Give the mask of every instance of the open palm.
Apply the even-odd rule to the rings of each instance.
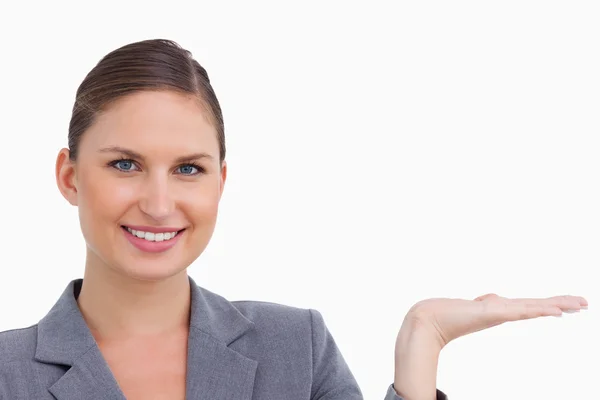
[[[423,300],[413,306],[407,316],[419,325],[433,332],[439,340],[442,347],[459,337],[511,321],[522,320],[546,316],[560,316],[563,312],[578,311],[587,306],[587,302],[584,298],[575,296],[559,296],[542,299],[531,298],[517,299],[506,298],[493,294],[489,294],[479,297],[474,300],[452,299],[443,298]]]

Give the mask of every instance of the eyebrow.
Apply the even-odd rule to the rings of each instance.
[[[101,148],[98,152],[105,153],[120,153],[125,155],[131,158],[140,160],[144,161],[144,157],[141,154],[130,149],[118,146],[108,146],[110,147]],[[201,152],[203,153],[195,153],[183,156],[178,157],[175,161],[177,163],[183,163],[205,158],[208,159],[214,159],[211,155]]]

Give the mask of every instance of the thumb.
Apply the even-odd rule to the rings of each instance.
[[[473,300],[476,301],[483,301],[487,300],[496,299],[501,297],[494,293],[490,293],[478,297]]]

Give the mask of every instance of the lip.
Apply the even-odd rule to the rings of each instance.
[[[129,242],[140,251],[150,253],[159,253],[164,252],[174,247],[183,235],[186,233],[185,230],[179,230],[175,229],[164,231],[167,232],[172,232],[177,231],[178,233],[174,238],[164,241],[157,242],[153,241],[148,241],[133,235],[126,228],[122,227],[120,228]],[[154,233],[161,233],[161,231],[157,231],[159,232]],[[145,232],[151,232],[150,230]]]
[[[185,228],[165,227],[155,227],[147,226],[127,225],[123,225],[121,226],[127,227],[134,230],[139,231],[155,233],[180,232],[178,231],[180,231],[184,229]]]

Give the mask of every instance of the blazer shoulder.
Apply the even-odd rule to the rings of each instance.
[[[0,358],[2,361],[1,365],[6,365],[11,361],[15,361],[32,360],[34,356],[37,339],[37,324],[28,327],[8,330],[0,332]]]
[[[272,312],[289,313],[304,313],[308,312],[309,308],[304,308],[278,303],[265,301],[255,300],[235,300],[230,302],[241,310],[246,310],[250,311],[252,310]]]
[[[303,308],[277,303],[264,301],[250,300],[240,300],[230,302],[260,330],[268,330],[272,332],[284,332],[294,331],[298,333],[305,331],[310,334],[315,313],[320,315],[318,311],[308,308]]]
[[[294,367],[297,380],[301,376],[305,376],[310,382],[310,399],[364,399],[359,386],[327,326],[321,312],[312,308],[302,308],[261,301],[238,301],[233,303],[248,319],[252,320],[266,343],[262,348],[267,353],[280,352],[280,357],[287,362],[279,367],[285,370]]]

